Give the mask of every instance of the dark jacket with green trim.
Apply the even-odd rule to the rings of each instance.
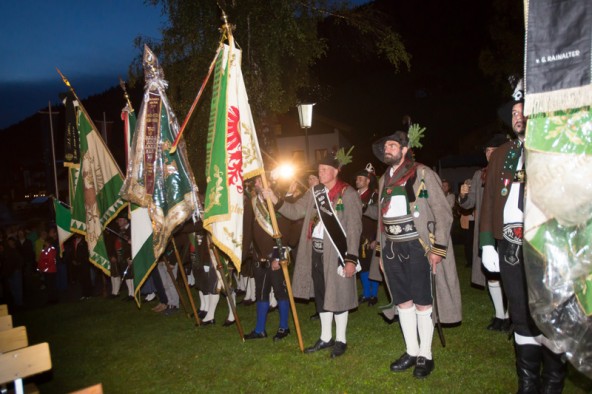
[[[495,239],[499,240],[503,239],[503,213],[509,192],[504,196],[501,192],[504,186],[504,181],[502,178],[502,174],[505,160],[514,142],[510,141],[497,148],[492,154],[487,169],[487,175],[483,195],[480,218],[479,231],[479,246],[495,246]],[[511,186],[511,182],[506,186],[509,190]]]

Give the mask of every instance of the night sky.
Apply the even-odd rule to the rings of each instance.
[[[81,98],[100,93],[112,86],[117,85],[119,75],[126,80],[129,63],[140,53],[133,45],[134,38],[140,35],[158,39],[165,19],[161,15],[160,8],[145,5],[143,0],[111,0],[89,1],[65,0],[51,1],[30,0],[26,1],[1,1],[0,7],[0,129],[8,127],[46,106],[50,100],[57,105],[58,93],[64,91],[64,85],[55,69],[59,68],[70,81]]]

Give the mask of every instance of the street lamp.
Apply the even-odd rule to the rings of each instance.
[[[297,105],[299,117],[300,127],[305,129],[305,138],[306,160],[307,164],[310,165],[309,153],[309,149],[308,130],[312,124],[313,106],[317,103],[301,103]]]

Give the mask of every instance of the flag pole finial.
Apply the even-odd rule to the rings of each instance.
[[[124,96],[130,111],[130,112],[134,112],[134,110],[131,103],[126,87],[125,81],[120,77],[119,76],[120,85],[124,93]]]

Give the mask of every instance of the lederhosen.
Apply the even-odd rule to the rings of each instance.
[[[251,205],[255,219],[252,223],[254,254],[255,255],[254,262],[253,273],[255,280],[256,296],[256,300],[265,302],[269,301],[269,297],[272,287],[275,295],[278,300],[288,300],[287,288],[282,269],[274,270],[271,267],[271,262],[276,258],[280,258],[275,239],[272,237],[273,231],[267,207],[263,200],[262,202],[256,195],[251,201]]]
[[[387,172],[381,196],[382,215],[381,220],[384,233],[386,237],[381,253],[385,275],[392,293],[394,304],[398,305],[411,300],[416,305],[432,305],[430,274],[430,264],[423,247],[411,212],[409,208],[409,203],[415,201],[416,196],[413,190],[416,174],[409,177],[400,184],[393,182],[389,172]],[[385,217],[394,196],[400,196],[405,208],[406,214],[396,217]]]

